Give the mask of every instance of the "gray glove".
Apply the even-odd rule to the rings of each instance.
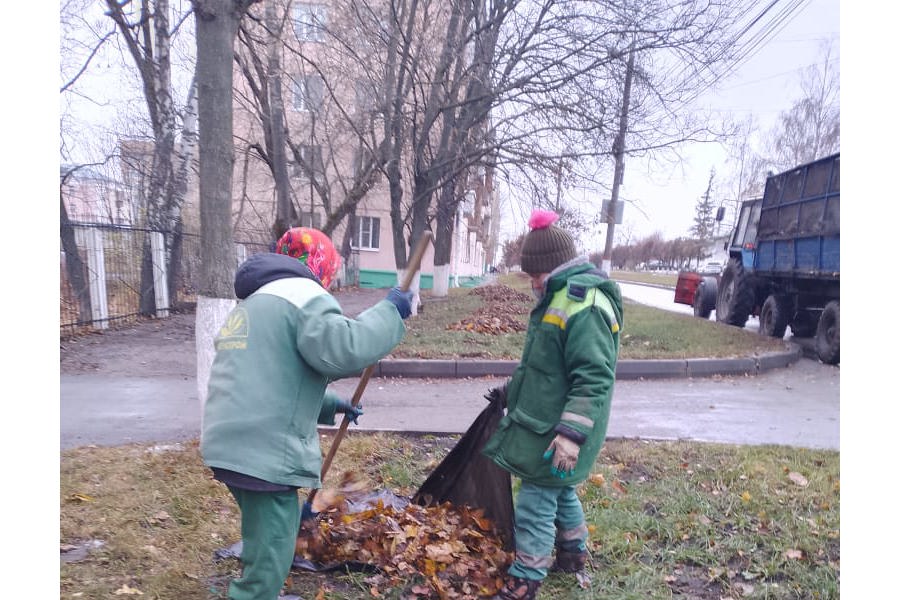
[[[410,291],[401,291],[399,287],[392,287],[386,298],[386,300],[394,304],[396,307],[402,319],[406,319],[411,315],[412,305],[414,294]]]
[[[336,402],[336,413],[341,413],[345,414],[349,421],[358,425],[357,418],[363,414],[362,406],[360,405],[354,407],[349,401],[341,399]]]
[[[563,479],[567,476],[572,475],[576,466],[581,447],[574,441],[560,434],[557,434],[543,455],[544,460],[552,459],[551,473],[556,477]]]

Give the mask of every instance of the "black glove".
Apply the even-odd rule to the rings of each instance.
[[[414,294],[410,291],[401,291],[399,287],[394,287],[389,290],[386,300],[394,304],[396,307],[402,319],[404,320],[410,316],[412,307],[412,303]]]
[[[348,401],[342,399],[337,401],[336,406],[336,412],[345,414],[351,423],[358,424],[357,418],[363,414],[363,411],[361,405],[355,407]]]

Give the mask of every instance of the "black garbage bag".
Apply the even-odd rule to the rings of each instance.
[[[413,496],[411,501],[422,506],[432,506],[447,502],[457,506],[467,506],[484,511],[484,515],[494,522],[502,539],[504,549],[511,552],[514,548],[514,514],[510,474],[480,452],[495,431],[504,413],[506,402],[505,388],[491,388],[485,397],[490,403],[478,416],[456,445],[429,476]]]
[[[483,509],[485,517],[493,521],[505,551],[514,551],[514,516],[510,474],[480,452],[497,427],[506,407],[505,388],[492,388],[485,397],[490,403],[479,415],[457,443],[411,498],[404,498],[385,490],[376,491],[348,503],[348,512],[353,513],[365,510],[379,503],[402,510],[409,502],[428,507],[448,502],[458,507],[467,506],[472,509]],[[338,570],[344,571],[377,572],[377,567],[361,562],[344,562],[325,564],[310,561],[300,556],[295,556],[292,568],[320,573]],[[242,540],[214,553],[216,559],[241,558]]]

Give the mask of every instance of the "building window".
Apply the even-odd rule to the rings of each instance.
[[[299,146],[300,158],[300,163],[292,163],[292,173],[295,178],[306,181],[313,179],[320,180],[324,172],[324,165],[322,155],[322,147],[319,145],[302,144]]]
[[[299,217],[299,226],[305,227],[309,227],[317,229],[321,229],[321,214],[317,212],[302,212]]]
[[[299,41],[304,42],[320,42],[324,40],[324,29],[326,25],[327,15],[327,7],[322,4],[309,4],[303,3],[295,6],[294,19],[294,27],[295,33]]]
[[[315,112],[322,108],[324,93],[324,83],[322,79],[319,75],[302,75],[294,78],[292,83],[293,93],[293,106],[295,110],[302,111]]]
[[[380,219],[376,217],[356,217],[355,222],[355,231],[351,242],[352,248],[375,250],[379,249],[379,245]]]

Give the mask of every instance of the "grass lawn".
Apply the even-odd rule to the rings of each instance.
[[[583,590],[571,574],[550,574],[541,591],[541,599],[599,598],[610,599],[836,599],[840,597],[839,453],[773,446],[749,447],[697,443],[608,440],[595,466],[593,477],[579,487],[590,530],[590,584]],[[69,556],[91,547],[80,560],[60,565],[61,598],[101,599],[120,597],[193,600],[226,598],[227,582],[240,573],[238,559],[213,560],[213,552],[240,540],[238,509],[224,486],[213,480],[201,461],[196,443],[165,448],[137,445],[109,448],[87,447],[64,452],[61,457],[60,498],[61,547]],[[345,470],[361,471],[374,487],[409,497],[453,445],[458,436],[440,437],[350,433],[343,441],[328,479],[335,482]],[[294,570],[287,587],[307,600],[438,598],[425,575],[389,577],[385,574],[335,572],[323,574]],[[460,547],[451,562],[437,562],[437,571],[467,560],[479,560]],[[420,537],[439,532],[425,522],[418,528]],[[477,598],[452,588],[446,598]],[[422,542],[436,547],[446,541],[434,538]]]
[[[528,315],[534,304],[527,278],[520,274],[511,274],[498,277],[498,284],[511,291],[493,300],[479,295],[479,288],[452,288],[447,298],[431,299],[426,292],[423,312],[407,321],[407,333],[402,342],[392,353],[394,357],[446,359],[455,358],[518,359],[522,352]],[[624,300],[624,321],[621,337],[620,359],[675,359],[704,357],[719,358],[748,356],[780,351],[786,348],[784,341],[759,335],[754,332],[691,316],[645,306]],[[481,318],[473,321],[470,316],[483,313]],[[647,273],[639,275],[660,275]]]
[[[579,487],[590,529],[590,580],[581,588],[573,575],[552,574],[546,581],[539,598],[561,600],[573,598],[722,600],[727,599],[837,599],[840,595],[839,453],[779,447],[749,447],[681,442],[609,440],[595,465],[593,476]],[[85,447],[60,453],[60,597],[88,600],[127,597],[152,599],[217,600],[225,598],[228,581],[241,573],[238,559],[213,560],[213,553],[240,540],[239,511],[225,487],[212,479],[194,443],[166,447],[133,445],[111,448]],[[519,358],[524,337],[524,324],[533,301],[525,295],[528,280],[509,275],[499,281],[505,287],[493,296],[467,289],[452,289],[448,299],[426,299],[423,313],[407,321],[409,332],[394,356]],[[436,580],[470,561],[485,560],[427,521],[402,533],[417,541],[429,558],[405,564],[408,568],[379,573],[333,572],[326,574],[294,571],[287,587],[307,600],[383,598],[394,600],[437,598],[472,600],[490,592],[489,584],[449,586],[438,595]],[[700,356],[743,356],[783,348],[782,343],[743,330],[627,302],[625,308],[621,358],[666,358]],[[338,451],[325,487],[345,472],[363,473],[373,488],[409,497],[456,443],[458,436],[438,437],[351,433]],[[359,542],[363,545],[398,534],[386,531]],[[331,437],[323,435],[323,451],[327,451]]]

